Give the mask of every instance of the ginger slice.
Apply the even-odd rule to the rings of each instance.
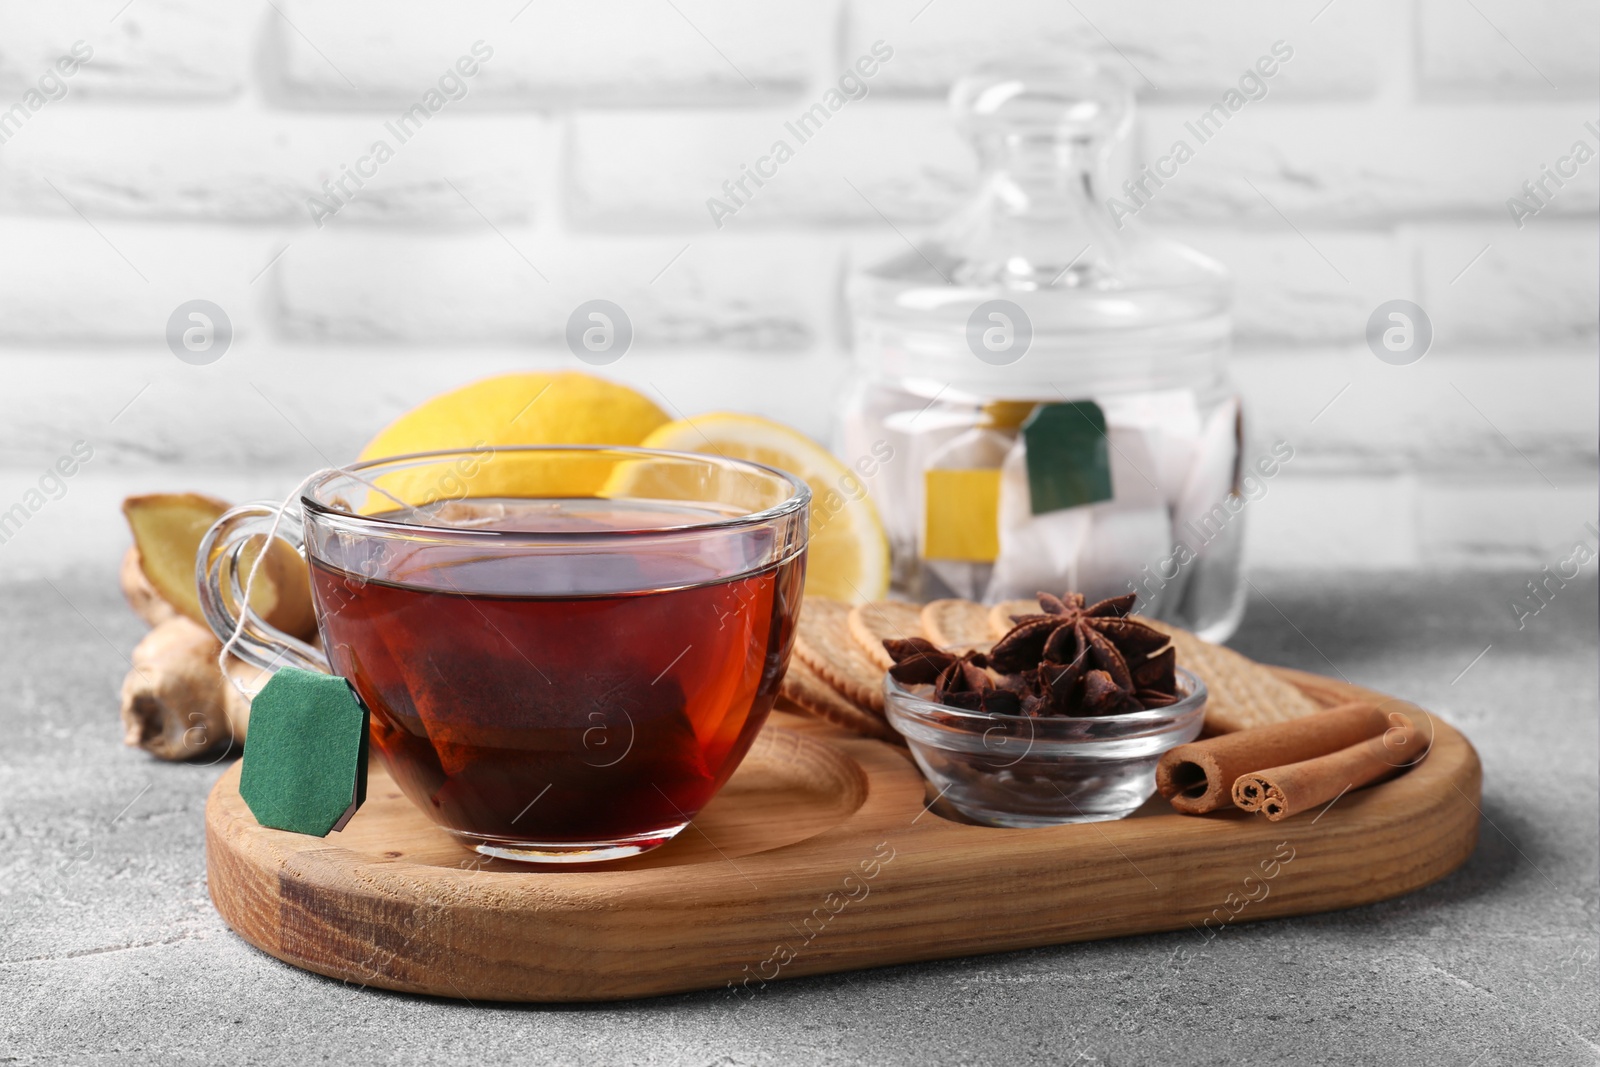
[[[157,592],[144,573],[138,548],[131,545],[122,560],[119,577],[122,591],[130,607],[147,625],[154,627],[178,615],[177,611]]]
[[[151,589],[177,613],[201,625],[206,625],[194,579],[196,552],[207,529],[229,508],[225,502],[200,493],[134,495],[124,501],[123,510],[133,534],[139,567]],[[271,626],[304,640],[316,632],[307,564],[285,541],[274,540],[251,593],[252,606]],[[124,573],[124,590],[136,612],[149,621],[160,612],[142,610]],[[240,555],[245,569],[253,565],[260,543],[259,537]]]

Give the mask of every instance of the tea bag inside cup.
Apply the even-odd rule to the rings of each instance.
[[[417,515],[429,523],[457,528],[475,528],[490,527],[505,521],[508,516],[507,506],[503,503],[466,500],[448,500],[414,509]]]

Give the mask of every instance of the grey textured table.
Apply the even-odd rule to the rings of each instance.
[[[1480,847],[1461,872],[1410,897],[1340,913],[1240,926],[1207,943],[1191,933],[1150,936],[776,983],[747,1005],[716,992],[587,1007],[475,1006],[354,988],[294,969],[252,949],[227,930],[207,900],[202,841],[202,804],[219,767],[164,765],[120,744],[115,694],[141,627],[122,606],[111,571],[0,586],[0,982],[0,1062],[457,1062],[717,1064],[860,1063],[1156,1063],[1323,1062],[1437,1064],[1594,1063],[1600,1056],[1600,946],[1597,942],[1597,585],[1571,584],[1519,632],[1510,602],[1529,575],[1398,577],[1256,576],[1248,620],[1233,645],[1261,659],[1334,675],[1411,698],[1455,722],[1478,745],[1486,772]]]

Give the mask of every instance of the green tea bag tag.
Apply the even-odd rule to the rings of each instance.
[[[1032,514],[1038,515],[1114,498],[1105,415],[1099,405],[1090,400],[1039,405],[1022,425]]]
[[[369,712],[342,677],[291,668],[280,669],[253,699],[241,773],[240,794],[262,826],[320,837],[344,828],[366,797]]]

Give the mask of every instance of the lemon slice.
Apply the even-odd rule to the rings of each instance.
[[[889,585],[889,547],[884,528],[861,479],[813,440],[786,425],[758,417],[733,413],[716,413],[668,423],[654,430],[641,443],[642,447],[711,454],[755,462],[783,470],[804,480],[812,490],[806,594],[849,602],[881,599]]]

